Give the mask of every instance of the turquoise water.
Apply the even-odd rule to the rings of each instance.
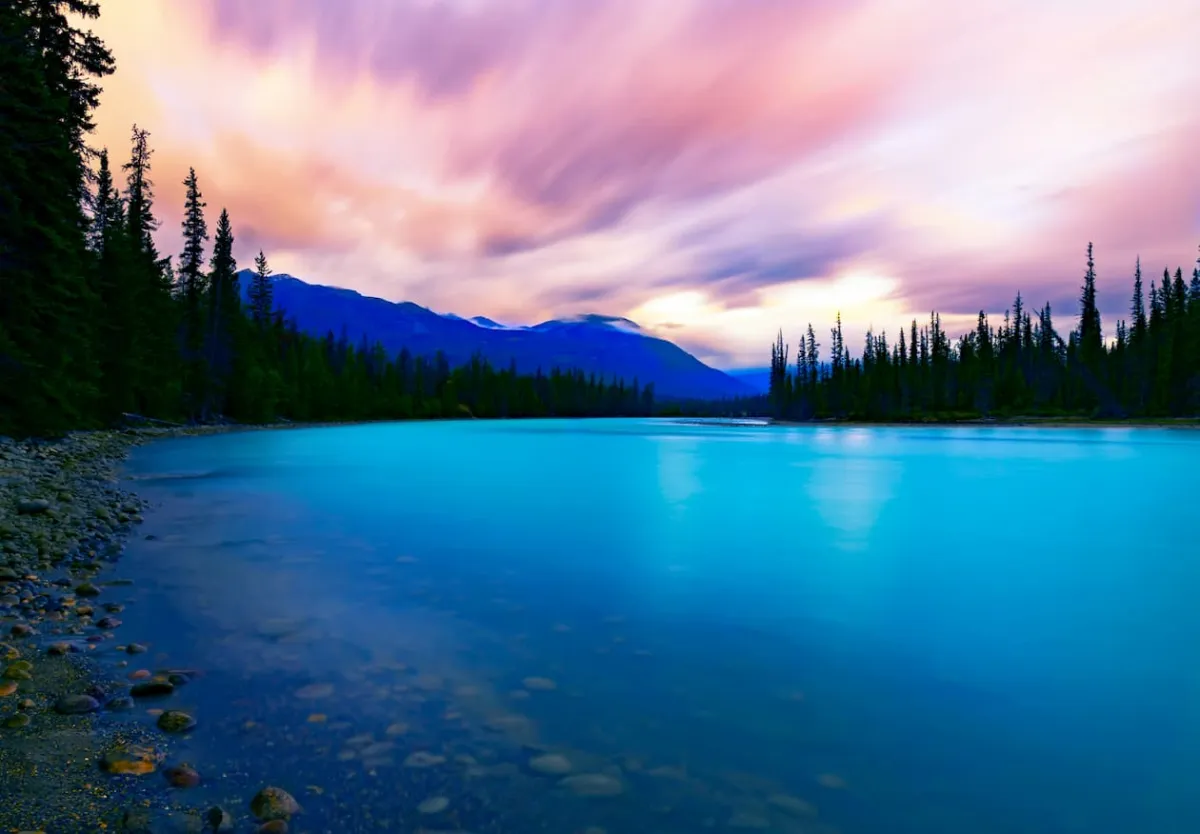
[[[159,502],[117,570],[134,581],[119,637],[149,644],[145,662],[203,671],[168,704],[194,710],[200,726],[170,754],[197,766],[206,783],[180,796],[190,803],[224,802],[239,810],[264,783],[283,786],[302,802],[304,831],[414,830],[671,832],[752,829],[808,834],[1200,831],[1200,548],[1196,543],[1200,435],[1183,431],[965,428],[782,428],[683,425],[645,420],[393,424],[238,434],[163,442],[139,449],[129,467],[138,491]],[[563,783],[529,764],[545,753],[562,754],[576,774],[602,775]],[[432,767],[411,767],[416,750],[447,758]],[[446,809],[423,814],[416,806],[432,796],[449,800]],[[588,786],[615,796],[579,796]]]

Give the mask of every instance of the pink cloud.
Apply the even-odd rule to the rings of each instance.
[[[524,321],[587,308],[621,315],[661,295],[695,288],[714,311],[777,304],[772,288],[866,272],[895,280],[891,292],[855,312],[866,317],[940,308],[950,314],[1003,309],[1020,288],[1032,303],[1073,299],[1088,239],[1096,242],[1106,313],[1123,309],[1133,259],[1190,267],[1200,235],[1200,69],[1191,32],[1200,29],[1200,8],[1186,0],[1165,0],[1148,11],[1139,0],[1099,0],[1083,15],[1068,5],[990,0],[974,2],[859,0],[374,0],[168,0],[140,18],[110,1],[106,30],[120,65],[99,118],[106,143],[124,142],[131,115],[154,130],[165,251],[174,251],[179,179],[195,164],[211,207],[229,206],[241,244],[283,252],[287,268],[307,278],[467,313]],[[672,321],[672,335],[721,354],[722,329]],[[774,315],[793,322],[805,311],[783,307],[730,327],[760,327]]]

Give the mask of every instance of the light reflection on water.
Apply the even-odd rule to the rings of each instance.
[[[149,643],[154,663],[201,668],[207,675],[173,696],[198,714],[202,725],[174,755],[188,757],[209,777],[194,799],[243,804],[264,783],[295,791],[316,830],[377,830],[380,818],[399,828],[629,832],[767,827],[783,832],[1106,832],[1199,823],[1187,777],[1200,763],[1200,680],[1188,654],[1200,632],[1197,567],[1180,557],[1185,515],[1162,515],[1155,495],[1181,494],[1198,460],[1199,444],[1183,434],[1003,430],[777,429],[664,425],[644,420],[532,423],[440,423],[243,434],[163,443],[140,450],[131,466],[139,490],[163,503],[119,570],[136,581],[121,636]],[[620,796],[583,798],[529,768],[531,756],[562,752],[579,771],[616,781]],[[1154,491],[1076,490],[1063,485],[1113,482],[1154,483]],[[415,750],[448,757],[436,768],[403,767]],[[452,802],[444,813],[421,815],[419,802],[443,794]]]

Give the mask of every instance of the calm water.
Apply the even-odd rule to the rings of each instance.
[[[160,502],[118,570],[135,583],[120,636],[149,643],[145,664],[197,668],[207,674],[172,697],[201,723],[171,756],[195,764],[207,781],[185,799],[240,808],[265,783],[288,788],[306,808],[300,831],[446,830],[580,832],[594,825],[616,834],[756,828],[798,834],[887,834],[1193,832],[1200,828],[1200,551],[1196,535],[1200,434],[1168,431],[725,427],[606,420],[403,424],[239,434],[164,442],[138,450],[129,468],[139,491]],[[604,775],[562,784],[528,764],[543,753],[562,753],[576,773]],[[432,768],[404,765],[416,750],[447,757]],[[416,806],[430,796],[449,799],[447,809],[423,814]],[[587,786],[619,795],[579,797]]]

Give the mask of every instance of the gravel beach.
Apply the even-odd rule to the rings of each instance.
[[[231,830],[235,816],[249,817],[246,809],[193,808],[148,787],[148,774],[160,771],[171,782],[179,769],[166,767],[171,741],[169,732],[153,732],[121,719],[120,713],[131,708],[136,691],[129,681],[112,676],[125,662],[96,663],[96,656],[137,653],[136,635],[121,635],[116,591],[125,583],[112,569],[128,537],[134,533],[148,505],[120,484],[120,469],[132,446],[164,438],[263,427],[221,426],[139,429],[74,433],[55,441],[0,439],[0,830],[59,832],[112,830],[149,832]],[[180,686],[188,681],[165,673],[137,686]]]

